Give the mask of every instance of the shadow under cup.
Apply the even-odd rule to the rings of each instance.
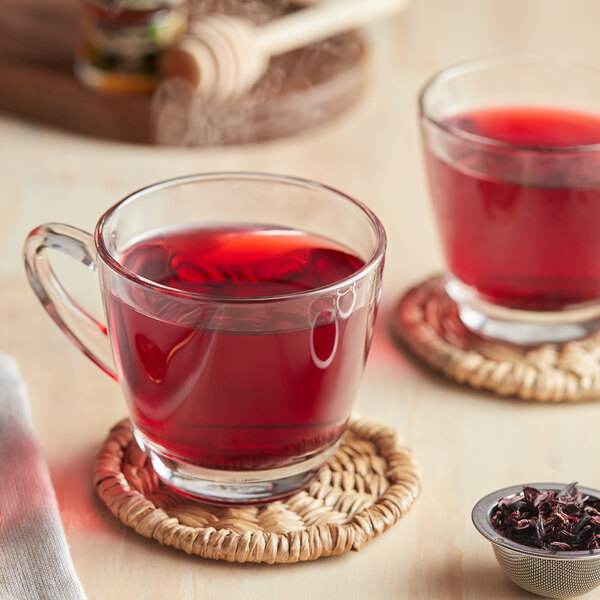
[[[447,292],[457,303],[461,320],[470,329],[495,339],[525,344],[575,339],[598,329],[600,314],[600,112],[600,63],[591,59],[553,56],[505,55],[476,60],[444,70],[427,83],[420,96],[421,127],[430,191],[448,269]]]
[[[95,248],[112,354],[105,352],[106,336],[94,334],[95,340],[80,338],[82,350],[119,381],[124,391],[138,444],[147,452],[159,477],[175,490],[210,501],[240,503],[268,500],[288,494],[306,485],[339,443],[346,428],[369,349],[379,298],[385,246],[385,232],[376,217],[363,205],[334,190],[309,181],[263,174],[226,173],[187,177],[158,184],[132,194],[102,216],[95,230]],[[312,268],[310,288],[254,296],[239,288],[243,279],[264,277],[266,267],[270,281],[286,277],[296,266]],[[220,292],[212,294],[205,289],[169,284],[169,280],[147,275],[175,269],[182,280],[219,279]],[[228,270],[211,273],[211,252],[221,255],[231,252]],[[259,253],[274,240],[286,246],[265,261]],[[62,328],[77,336],[84,327],[53,316]],[[237,250],[229,250],[228,234],[241,231],[243,243]],[[189,241],[186,232],[200,233],[188,246],[169,243],[170,238]],[[195,242],[202,244],[206,232],[218,233],[203,248],[200,260]],[[57,233],[68,239],[74,233],[66,226],[45,226],[65,228]],[[35,261],[31,261],[30,278],[35,277]],[[40,248],[40,239],[27,243]]]

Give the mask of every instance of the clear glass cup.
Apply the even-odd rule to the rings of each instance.
[[[470,329],[492,338],[522,344],[575,339],[597,329],[600,317],[600,105],[600,61],[578,57],[509,54],[475,60],[449,68],[434,76],[423,88],[419,100],[421,129],[431,196],[448,269],[447,292],[456,301],[462,322]]]
[[[64,224],[44,224],[30,233],[24,248],[26,270],[33,290],[56,323],[87,356],[122,385],[137,442],[147,452],[160,479],[180,492],[215,502],[244,503],[282,497],[304,486],[336,448],[346,428],[369,349],[379,300],[386,237],[381,223],[368,208],[334,189],[302,179],[257,173],[219,173],[184,177],[152,185],[121,200],[99,219],[94,236]],[[304,241],[319,240],[315,264],[319,274],[343,254],[359,261],[312,287],[254,296],[238,290],[238,278],[254,277],[254,267],[286,271],[295,265],[283,246],[266,261],[247,257],[282,232],[286,233],[279,243],[303,247]],[[53,248],[97,269],[108,324],[96,321],[63,288],[51,269],[48,253]],[[202,260],[196,260],[203,238],[192,238],[192,246],[170,246],[174,234],[193,231],[202,235],[223,231],[248,231],[247,244],[229,262],[231,272],[211,273],[210,251],[229,248],[226,234],[202,249]],[[204,280],[205,273],[224,280],[228,291],[206,292],[206,288],[182,287],[161,276],[167,272],[189,282]],[[321,248],[330,246],[345,251],[334,256]]]

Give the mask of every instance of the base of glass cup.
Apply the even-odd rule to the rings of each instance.
[[[481,300],[475,290],[450,276],[445,285],[448,295],[456,302],[460,320],[466,328],[478,334],[491,339],[504,341],[520,345],[531,345],[543,343],[564,342],[582,338],[600,329],[600,303],[589,303],[580,307],[574,307],[559,311],[550,311],[538,312],[512,309],[503,307]]]
[[[313,479],[318,470],[335,451],[341,442],[341,438],[337,440],[318,453],[292,465],[268,469],[248,471],[234,470],[220,470],[201,467],[166,455],[160,447],[150,441],[133,425],[134,436],[138,446],[146,452],[157,475],[167,486],[184,495],[215,504],[230,504],[234,505],[263,503],[283,498],[306,487]]]

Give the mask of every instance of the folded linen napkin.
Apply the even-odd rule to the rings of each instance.
[[[25,386],[20,377],[16,362],[7,355],[0,354],[0,508],[1,512],[0,533],[0,600],[85,600],[85,594],[77,577],[71,560],[47,466],[34,434]]]

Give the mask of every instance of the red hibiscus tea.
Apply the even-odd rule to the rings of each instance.
[[[370,339],[368,306],[352,312],[352,291],[335,302],[321,301],[278,307],[267,299],[322,288],[354,274],[365,262],[333,241],[291,229],[264,227],[202,227],[166,230],[143,239],[123,252],[121,263],[139,277],[178,291],[176,296],[133,288],[124,299],[117,291],[108,298],[108,321],[121,381],[130,404],[130,411],[138,431],[166,454],[211,469],[267,469],[287,461],[300,461],[335,444],[343,433],[363,368]],[[229,307],[228,301],[250,299],[243,310]],[[188,293],[205,296],[206,300],[188,297]],[[253,307],[252,299],[267,298]]]
[[[537,311],[554,311],[600,298],[600,152],[592,152],[584,160],[560,149],[600,143],[600,116],[568,110],[533,107],[492,107],[454,115],[443,122],[449,130],[455,129],[510,145],[507,149],[481,144],[465,144],[441,158],[429,149],[427,156],[429,179],[439,227],[449,269],[461,282],[476,289],[487,301],[514,308]],[[535,151],[545,147],[546,153]]]
[[[586,58],[511,54],[475,60],[451,67],[434,76],[422,90],[419,105],[429,185],[448,272],[446,291],[456,303],[460,318],[466,327],[488,337],[521,344],[572,340],[600,328],[600,111],[600,88],[593,83],[600,80],[600,63]]]
[[[24,249],[26,271],[39,300],[70,340],[120,385],[126,399],[134,435],[161,480],[176,491],[212,502],[242,504],[281,498],[306,486],[337,446],[347,426],[371,341],[379,299],[386,241],[385,232],[379,220],[365,205],[325,185],[297,178],[260,173],[209,173],[178,178],[151,185],[126,197],[100,216],[93,236],[68,224],[40,224],[27,238]],[[48,250],[60,251],[97,270],[108,323],[96,319],[63,288],[49,266]]]

